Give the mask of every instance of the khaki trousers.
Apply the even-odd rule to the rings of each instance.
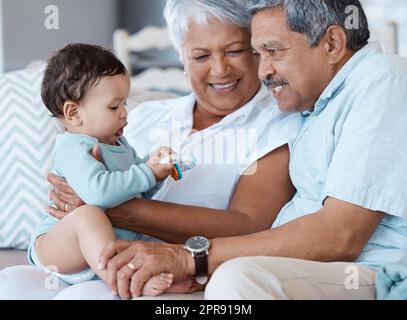
[[[206,288],[205,299],[216,300],[221,299],[248,300],[252,299],[265,300],[325,300],[329,299],[338,300],[370,300],[375,299],[375,271],[363,266],[352,263],[337,262],[331,263],[308,261],[297,259],[277,257],[245,257],[231,260],[220,266],[214,273]]]

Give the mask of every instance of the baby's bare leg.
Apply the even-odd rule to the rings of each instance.
[[[96,207],[92,206],[82,206],[66,216],[46,234],[38,238],[36,242],[36,250],[38,258],[44,266],[55,266],[58,272],[64,274],[70,274],[79,272],[89,267],[100,277],[105,281],[105,271],[100,271],[97,267],[100,255],[106,244],[110,241],[115,239],[115,237],[111,223],[103,211]]]

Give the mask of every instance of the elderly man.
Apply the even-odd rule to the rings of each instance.
[[[105,250],[100,262],[108,268],[111,288],[117,292],[126,288],[135,296],[140,294],[142,286],[151,276],[164,272],[173,272],[177,278],[198,275],[213,274],[206,288],[206,299],[375,299],[375,272],[385,264],[402,260],[407,254],[407,153],[405,139],[407,135],[407,63],[400,57],[384,55],[376,44],[368,44],[369,34],[367,20],[358,0],[263,0],[251,1],[252,23],[252,45],[260,63],[259,75],[273,93],[283,111],[300,112],[306,120],[298,139],[291,150],[290,175],[297,192],[294,197],[280,212],[270,230],[239,237],[208,239],[197,238],[187,243],[187,251],[180,245],[114,242]],[[346,14],[350,8],[358,13],[359,26],[349,28]],[[123,271],[130,262],[136,271],[129,275]]]

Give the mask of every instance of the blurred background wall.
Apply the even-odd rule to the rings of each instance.
[[[49,53],[69,42],[88,42],[107,46],[111,44],[113,31],[117,28],[119,20],[119,8],[117,0],[1,0],[2,34],[3,72],[22,68],[32,61],[46,58]],[[45,28],[44,22],[48,15],[44,11],[49,4],[57,7],[59,12],[59,30],[49,30]]]
[[[373,21],[378,20],[395,22],[397,26],[397,34],[398,54],[407,57],[407,0],[361,0],[361,2],[364,7],[369,21]]]
[[[148,25],[164,26],[164,21],[161,13],[166,0],[0,0],[0,72],[8,71],[23,68],[32,61],[45,59],[51,52],[69,42],[86,42],[98,44],[111,47],[113,31],[118,28],[124,28],[133,33]],[[399,54],[407,57],[407,0],[362,0],[369,18],[395,21],[398,25],[398,46]],[[59,30],[47,30],[44,25],[47,15],[43,10],[49,5],[55,5],[59,10]]]
[[[126,29],[131,33],[135,33],[144,27],[148,25],[153,25],[163,27],[165,23],[162,13],[165,5],[166,0],[120,0],[120,13],[119,26]]]

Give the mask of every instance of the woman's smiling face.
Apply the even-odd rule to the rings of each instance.
[[[183,61],[193,89],[196,95],[199,106],[215,116],[225,116],[235,111],[250,101],[260,87],[260,81],[257,74],[258,70],[257,58],[253,54],[250,41],[251,34],[245,29],[222,22],[214,18],[210,18],[208,27],[191,22],[182,49]]]

